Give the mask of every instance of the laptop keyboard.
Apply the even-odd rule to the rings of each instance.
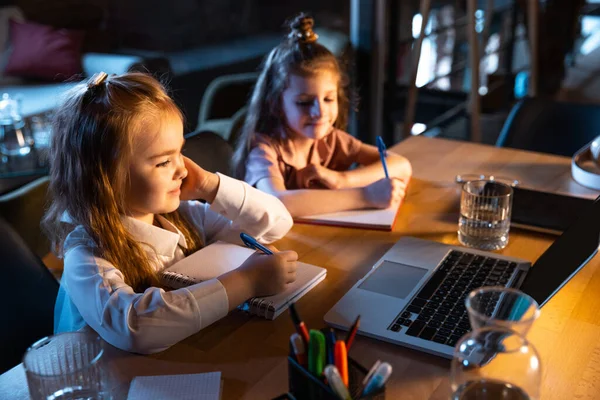
[[[515,272],[516,263],[489,257],[453,250],[445,258],[430,279],[412,301],[392,322],[388,329],[395,332],[403,332],[408,335],[454,347],[457,341],[471,329],[464,300],[472,290],[484,286],[507,286]]]

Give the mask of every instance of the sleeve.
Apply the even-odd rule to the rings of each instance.
[[[148,354],[161,351],[227,315],[228,311],[228,298],[225,289],[216,278],[189,287],[167,292],[160,288],[152,287],[141,293],[134,292],[133,288],[126,284],[120,270],[106,260],[94,255],[94,249],[84,245],[79,245],[72,248],[66,253],[63,280],[68,295],[87,324],[92,328],[106,341],[117,348],[136,353]]]
[[[293,219],[284,205],[275,197],[252,187],[248,184],[219,173],[220,181],[218,190],[214,201],[210,206],[197,202],[182,202],[180,208],[203,234],[207,243],[211,243],[220,240],[232,243],[242,244],[239,234],[243,231],[252,236],[262,243],[270,243],[283,237],[291,228],[293,224]]]
[[[345,132],[337,129],[332,158],[332,168],[345,170],[357,161],[363,144],[360,140]]]
[[[246,171],[244,179],[250,186],[255,186],[258,181],[264,178],[273,177],[284,179],[283,173],[280,168],[278,160],[279,158],[276,150],[270,142],[259,135],[257,135],[256,144],[249,153],[246,163]]]

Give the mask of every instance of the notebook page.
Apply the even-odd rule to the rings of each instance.
[[[346,224],[352,226],[375,226],[390,227],[393,225],[398,209],[398,205],[394,205],[392,208],[380,209],[356,210],[322,214],[297,218],[297,221],[316,222],[325,222],[333,224]]]
[[[212,372],[210,373],[171,375],[153,376],[140,376],[133,379],[130,387],[127,399],[132,400],[220,400],[221,372]]]
[[[191,277],[197,282],[199,282],[215,278],[238,267],[246,261],[255,251],[246,247],[219,241],[205,247],[172,265],[165,270],[175,272]]]

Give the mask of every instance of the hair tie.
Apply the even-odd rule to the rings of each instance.
[[[90,79],[87,84],[88,89],[95,87],[101,84],[105,81],[108,76],[108,74],[104,72],[98,72],[93,75]]]
[[[313,31],[309,27],[309,29],[299,32],[292,32],[291,35],[293,38],[299,41],[304,44],[308,44],[316,42],[319,36]]]

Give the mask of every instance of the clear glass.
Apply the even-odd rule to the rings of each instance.
[[[30,395],[33,400],[62,399],[110,399],[111,397],[107,390],[107,385],[103,363],[103,343],[99,336],[88,332],[68,332],[44,338],[32,345],[27,351],[23,359],[23,365],[26,372]]]
[[[540,385],[542,375],[540,359],[535,347],[522,336],[513,331],[495,327],[486,327],[481,329],[477,329],[464,336],[456,345],[452,362],[450,380],[453,400],[532,400],[539,399]]]
[[[48,155],[51,142],[52,132],[52,114],[49,112],[47,113],[34,116],[30,119],[30,125],[33,137],[34,147],[37,153],[38,161],[38,165],[45,166],[48,164]]]
[[[18,102],[10,97],[7,93],[4,93],[0,102],[0,153],[3,162],[8,162],[9,157],[20,156],[26,155],[30,153],[33,140],[25,127],[25,123],[20,114],[20,108]]]
[[[461,244],[484,250],[498,250],[504,248],[508,244],[513,193],[511,186],[500,182],[488,180],[467,181],[462,185],[458,237]]]
[[[466,299],[466,306],[471,326],[473,329],[477,329],[487,327],[494,327],[512,330],[525,337],[534,322],[538,317],[540,313],[540,308],[538,303],[530,296],[518,290],[498,286],[496,287],[482,287],[471,292]]]
[[[465,183],[469,181],[483,180],[487,180],[494,181],[506,184],[513,187],[517,186],[520,184],[519,180],[506,177],[493,175],[475,174],[458,174],[455,178],[456,183]]]

